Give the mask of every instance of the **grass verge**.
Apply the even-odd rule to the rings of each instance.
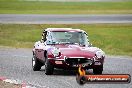
[[[95,46],[96,46],[104,50],[107,54],[116,55],[127,55],[132,56],[132,24],[66,24],[46,24],[40,25],[22,24],[0,24],[0,45],[3,46],[8,46],[20,48],[32,48],[35,41],[36,41],[40,40],[42,31],[44,30],[41,30],[50,27],[62,27],[79,28],[84,30],[88,33],[90,40],[94,47]]]
[[[40,1],[26,1],[10,0],[1,0],[0,3],[0,14],[132,14],[132,1],[124,2],[56,2]]]

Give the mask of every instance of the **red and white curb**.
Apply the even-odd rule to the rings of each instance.
[[[19,80],[16,80],[8,79],[4,77],[0,77],[0,80],[5,82],[8,83],[14,84],[18,84],[22,86],[22,88],[35,88],[37,87],[30,86],[26,84],[26,83]]]

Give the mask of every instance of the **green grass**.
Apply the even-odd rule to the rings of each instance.
[[[10,0],[0,0],[0,14],[132,14],[132,1],[124,2],[52,2],[40,1],[36,2],[38,1],[26,1]]]
[[[127,55],[132,56],[132,24],[66,24],[50,24],[36,25],[32,25],[24,24],[26,25],[20,24],[0,24],[0,46],[8,46],[22,48],[32,48],[35,41],[37,41],[41,39],[41,34],[43,30],[44,29],[50,27],[62,27],[79,28],[84,30],[88,33],[89,37],[90,40],[94,47],[95,46],[96,46],[104,50],[107,54],[116,55]]]

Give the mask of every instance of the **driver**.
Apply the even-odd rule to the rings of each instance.
[[[70,39],[72,43],[79,43],[79,35],[77,34],[72,34],[72,37]]]

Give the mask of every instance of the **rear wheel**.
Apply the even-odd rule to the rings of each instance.
[[[42,63],[37,59],[35,55],[33,55],[32,60],[32,65],[33,71],[39,71],[41,69],[42,65]]]
[[[103,65],[93,68],[93,73],[96,74],[102,74],[103,70]]]
[[[52,75],[54,70],[54,66],[50,63],[48,59],[47,58],[44,66],[45,66],[45,74],[48,75]]]

